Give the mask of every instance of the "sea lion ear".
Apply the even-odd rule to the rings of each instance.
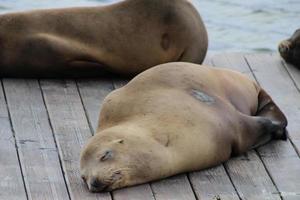
[[[115,140],[115,143],[123,144],[124,143],[124,139],[119,139]]]

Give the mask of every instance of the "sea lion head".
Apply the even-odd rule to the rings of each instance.
[[[97,134],[91,138],[81,152],[80,165],[80,169],[82,178],[86,183],[90,192],[100,192],[109,191],[120,188],[143,183],[153,180],[161,176],[163,162],[161,162],[160,154],[155,153],[157,146],[157,142],[151,140],[151,138],[146,138],[143,136],[132,136],[124,138],[124,136],[117,136],[112,133],[108,134]]]
[[[295,31],[295,32],[292,36],[292,37],[286,40],[284,40],[279,44],[278,49],[280,54],[284,59],[286,61],[290,63],[300,67],[300,29],[299,29]]]

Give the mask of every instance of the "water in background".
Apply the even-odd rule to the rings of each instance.
[[[279,41],[288,37],[298,28],[300,28],[300,0],[250,0],[246,1],[236,0],[194,0],[195,5],[201,14],[208,29],[210,44],[209,50],[214,51],[240,51],[244,52],[255,51],[275,51]],[[91,6],[104,4],[119,1],[117,0],[61,0],[57,1],[49,0],[0,0],[0,13],[12,12],[17,11],[44,8],[72,7],[77,6]]]

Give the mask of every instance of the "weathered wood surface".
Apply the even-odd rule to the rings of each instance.
[[[148,184],[118,190],[111,193],[97,194],[89,193],[80,177],[79,168],[79,154],[81,148],[97,129],[98,117],[104,98],[112,91],[126,84],[128,80],[118,79],[76,80],[29,80],[3,79],[4,90],[0,92],[0,162],[0,199],[67,199],[78,200],[82,199],[119,200],[171,200],[182,199],[193,200],[198,199],[205,200],[272,199],[300,200],[300,161],[299,157],[300,139],[300,71],[292,66],[283,62],[276,54],[220,54],[218,55],[209,55],[205,63],[213,66],[230,68],[241,72],[257,82],[268,91],[288,117],[289,123],[288,129],[290,134],[288,141],[275,141],[241,156],[231,159],[222,165],[206,170],[184,174]]]
[[[291,136],[294,135],[299,135],[299,118],[299,112],[297,113],[299,106],[300,100],[295,101],[295,97],[299,95],[293,84],[291,84],[292,80],[288,78],[284,65],[278,55],[271,55],[267,54],[259,55],[251,55],[234,54],[224,55],[216,55],[213,59],[214,64],[220,66],[246,72],[247,76],[253,76],[257,81],[271,96],[288,117],[289,123],[288,129]],[[290,142],[278,141],[274,141],[258,149],[259,155],[265,166],[267,171],[280,194],[283,199],[299,199],[300,191],[299,193],[300,188],[299,184],[300,174],[299,158],[293,146]],[[252,184],[247,184],[249,189]],[[300,73],[295,71],[295,74]]]
[[[7,108],[6,101],[3,91],[2,85],[1,83],[0,92],[0,151],[0,199],[22,200],[27,198],[22,175],[21,166],[19,162],[19,158],[18,151],[16,148],[16,143],[15,139],[10,122],[10,120]]]
[[[111,198],[110,194],[108,193],[97,194],[89,193],[86,187],[83,183],[80,177],[79,164],[80,149],[82,148],[87,139],[91,137],[92,135],[86,116],[75,81],[70,80],[42,80],[41,84],[46,106],[48,110],[49,116],[58,147],[62,160],[62,166],[65,174],[66,182],[68,186],[71,199],[77,200],[88,199],[93,199],[110,200]]]
[[[300,106],[300,98],[299,93],[292,81],[288,75],[286,70],[280,62],[282,60],[276,55],[247,55],[246,59],[260,84],[266,91],[270,93],[272,97],[287,116],[289,123],[288,129],[291,139],[295,146],[293,147],[290,142],[286,142],[280,141],[271,143],[260,148],[259,151],[264,161],[268,167],[271,175],[279,190],[284,199],[294,199],[292,200],[300,199],[300,159],[295,150],[296,148],[299,152],[299,147],[300,129],[300,114],[299,110]]]
[[[27,190],[28,198],[37,200],[44,199],[69,199],[69,198],[57,151],[52,132],[49,122],[47,112],[45,108],[38,81],[34,80],[10,79],[4,79],[3,84],[8,103],[13,128],[16,138],[19,151],[21,165],[23,170],[25,185]]]

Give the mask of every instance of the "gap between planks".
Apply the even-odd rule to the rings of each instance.
[[[299,130],[299,123],[295,123],[295,118],[297,121],[297,113],[293,115],[289,112],[295,110],[286,108],[292,106],[299,104],[299,101],[293,104],[292,103],[288,104],[284,103],[281,96],[285,93],[286,96],[294,97],[294,95],[299,96],[298,91],[294,90],[290,78],[285,77],[287,76],[283,66],[280,65],[280,59],[276,55],[271,56],[266,54],[250,54],[245,56],[241,54],[221,54],[214,57],[221,59],[227,59],[228,61],[226,66],[230,68],[235,66],[229,61],[237,62],[239,60],[238,65],[246,67],[250,71],[246,73],[251,76],[255,76],[257,81],[261,84],[264,89],[266,89],[276,102],[283,110],[288,117],[292,122],[288,128],[293,133]],[[283,199],[299,199],[299,191],[300,185],[299,181],[300,179],[299,175],[300,167],[299,158],[292,146],[290,142],[274,141],[257,149],[258,152],[270,176],[280,193]],[[279,92],[280,85],[278,85],[277,80],[284,85]],[[289,101],[293,101],[293,98],[288,98]],[[276,83],[273,81],[276,77]]]

